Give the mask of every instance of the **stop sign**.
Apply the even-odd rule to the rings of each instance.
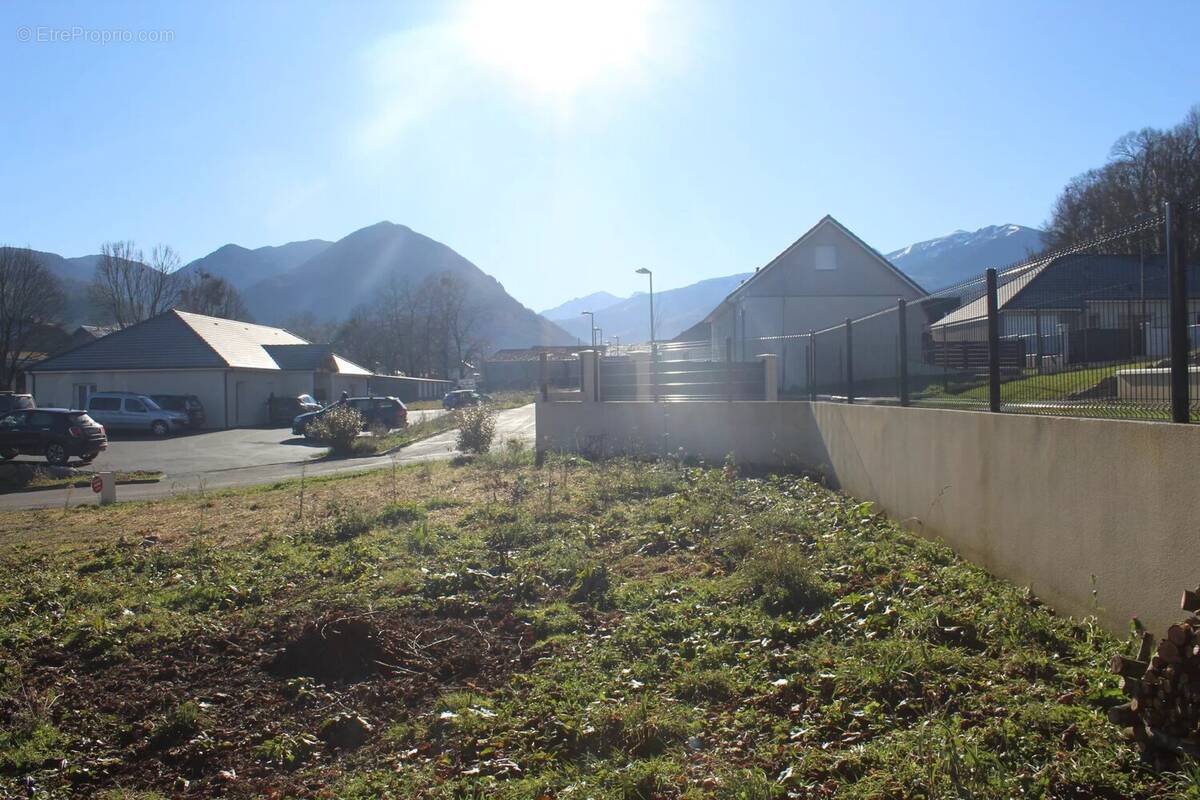
[[[91,488],[94,493],[100,493],[103,488],[103,477],[96,475],[91,478]]]

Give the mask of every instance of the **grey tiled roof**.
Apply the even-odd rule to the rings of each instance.
[[[282,329],[171,310],[143,322],[115,332],[43,361],[31,368],[33,372],[56,371],[94,371],[133,369],[194,369],[230,367],[275,370],[280,369],[263,345],[308,344],[304,340]]]

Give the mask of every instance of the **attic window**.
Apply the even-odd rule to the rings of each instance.
[[[832,245],[817,245],[815,248],[815,270],[837,270],[836,247]]]

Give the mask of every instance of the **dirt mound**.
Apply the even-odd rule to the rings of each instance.
[[[62,694],[54,709],[54,724],[78,744],[68,765],[36,779],[43,788],[62,786],[72,795],[88,796],[110,787],[155,790],[175,796],[311,796],[314,792],[313,770],[320,771],[322,784],[333,781],[351,751],[356,764],[382,757],[387,746],[377,731],[429,711],[436,696],[458,687],[486,690],[531,661],[523,649],[532,637],[529,626],[502,610],[489,617],[447,619],[433,616],[348,610],[314,619],[283,620],[271,628],[247,627],[209,636],[184,637],[172,643],[147,643],[130,648],[127,657],[100,664],[74,649],[43,648],[21,668],[28,686],[42,692],[54,689]],[[98,714],[75,714],[81,708],[93,708]]]

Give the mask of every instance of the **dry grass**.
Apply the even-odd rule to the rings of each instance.
[[[476,481],[463,481],[444,462],[425,465],[397,467],[394,479],[390,469],[325,477],[289,480],[265,486],[191,493],[161,500],[123,503],[102,507],[90,504],[55,510],[12,511],[0,516],[0,549],[31,553],[87,550],[123,539],[136,541],[152,536],[162,547],[184,546],[202,534],[207,543],[230,546],[245,546],[265,536],[287,534],[295,531],[301,515],[301,494],[305,517],[323,513],[331,501],[377,508],[390,502],[442,498],[458,503],[481,502],[486,489]],[[443,514],[453,516],[453,509],[431,511],[431,519]]]

